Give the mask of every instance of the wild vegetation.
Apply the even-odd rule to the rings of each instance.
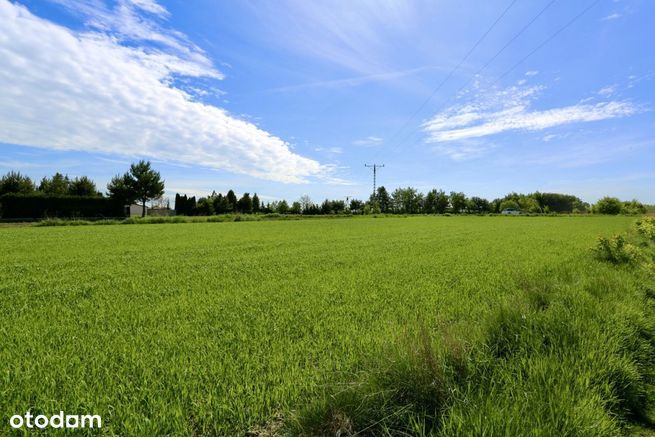
[[[529,218],[420,216],[331,220],[326,219],[235,223],[137,226],[22,227],[0,229],[0,313],[1,411],[51,414],[60,410],[101,414],[106,435],[265,435],[272,432],[305,435],[429,435],[618,435],[632,432],[637,423],[646,426],[652,405],[655,348],[652,220],[610,216]],[[620,234],[624,243],[610,244],[613,259],[604,256],[604,243],[593,244],[599,235],[617,243]]]

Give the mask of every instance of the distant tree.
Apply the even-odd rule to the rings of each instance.
[[[537,200],[533,197],[524,195],[520,195],[518,199],[519,208],[524,212],[533,213],[541,213],[542,211]]]
[[[631,201],[627,201],[623,202],[621,211],[623,214],[634,215],[641,214],[645,214],[647,211],[647,207],[637,200],[633,200]]]
[[[115,175],[107,186],[108,196],[123,205],[132,204],[136,199],[136,194],[132,187],[132,179],[128,172],[123,175]]]
[[[427,214],[433,214],[437,212],[437,190],[433,189],[428,192],[425,196],[423,208],[423,212]]]
[[[98,192],[96,185],[92,180],[85,176],[77,177],[71,181],[68,187],[68,194],[78,196],[101,196],[101,193]]]
[[[346,208],[345,202],[342,200],[332,200],[326,199],[321,205],[320,210],[320,214],[324,214],[343,213]]]
[[[174,207],[176,216],[177,215],[188,215],[186,210],[188,199],[186,193],[185,195],[181,195],[178,193],[176,193]]]
[[[294,201],[296,202],[293,202],[289,210],[289,213],[294,214],[301,214],[302,212],[302,207],[300,202],[298,201]]]
[[[620,213],[623,207],[622,202],[618,198],[606,196],[600,199],[597,203],[593,205],[592,212],[596,214],[603,214],[616,215]]]
[[[260,200],[257,194],[258,193],[254,193],[252,200],[252,209],[254,213],[256,213],[260,212]]]
[[[469,199],[467,203],[467,208],[469,212],[478,214],[490,212],[490,205],[489,201],[483,198],[478,197],[474,196]]]
[[[231,207],[226,196],[224,196],[220,193],[213,197],[213,206],[215,214],[224,214],[230,211]]]
[[[388,192],[384,186],[381,186],[377,188],[376,194],[373,201],[377,202],[378,206],[379,206],[380,212],[385,213],[390,211],[392,206],[392,202],[391,197]]]
[[[305,194],[300,197],[299,202],[300,202],[303,213],[304,213],[314,204],[309,196]]]
[[[467,200],[465,194],[461,192],[451,192],[449,198],[450,196],[450,205],[453,213],[457,214],[466,208],[467,204]]]
[[[302,213],[304,215],[317,215],[321,213],[321,208],[317,205],[313,203],[309,202],[304,208],[303,206]],[[301,204],[302,206],[302,201]]]
[[[198,199],[196,209],[197,214],[203,216],[209,216],[215,214],[214,207],[214,200],[210,195],[210,197]]]
[[[0,195],[11,193],[24,194],[35,192],[35,185],[29,177],[23,175],[19,172],[10,171],[10,172],[2,176],[0,180]]]
[[[175,209],[176,215],[186,215],[190,216],[196,214],[196,200],[195,196],[188,198],[186,194],[182,195],[176,194],[175,203]]]
[[[164,184],[159,173],[151,168],[150,162],[142,160],[137,163],[132,164],[129,171],[122,176],[116,176],[112,179],[107,188],[111,197],[115,198],[125,203],[131,203],[138,199],[142,202],[142,218],[146,213],[146,204],[148,200],[155,199],[163,195],[164,191]]]
[[[65,195],[69,193],[70,181],[67,175],[65,176],[58,172],[51,178],[44,177],[41,181],[38,190],[46,194],[60,196]]]
[[[341,200],[335,200],[331,201],[331,209],[333,213],[341,213],[345,212],[346,208],[346,204],[345,201]]]
[[[527,196],[534,197],[542,211],[546,212],[546,210],[559,213],[582,212],[586,211],[588,209],[588,205],[576,196],[556,193],[544,193],[536,192]]]
[[[351,213],[355,214],[359,214],[363,211],[364,203],[363,201],[356,199],[351,199],[349,207]]]
[[[321,211],[321,214],[326,215],[326,214],[330,214],[332,212],[331,203],[327,198],[326,200],[324,200],[320,207]]]
[[[278,212],[280,214],[287,214],[289,211],[289,206],[286,200],[281,200],[283,201],[278,202],[276,206],[276,212]]]
[[[253,208],[253,204],[252,199],[249,194],[250,193],[244,193],[242,197],[238,200],[237,205],[237,211],[241,213],[245,213],[247,214],[252,213]]]
[[[448,194],[441,190],[436,191],[435,206],[435,212],[439,214],[443,214],[447,211],[450,201]]]
[[[501,212],[504,210],[508,209],[512,209],[519,210],[520,208],[518,202],[515,200],[509,199],[511,200],[504,200],[500,202],[499,207],[499,211],[497,212]]]
[[[423,202],[423,198],[422,194],[417,192],[417,190],[411,187],[405,188],[398,188],[393,192],[392,197],[393,211],[401,213],[412,214],[419,213],[421,210]]]
[[[237,198],[233,190],[229,190],[226,196],[227,198],[228,207],[229,211],[236,211],[237,209]]]
[[[502,202],[502,199],[498,199],[498,198],[490,202],[490,209],[492,213],[498,213],[502,210],[500,210],[500,206]]]
[[[142,217],[146,216],[146,201],[157,198],[163,195],[164,191],[164,182],[161,178],[160,173],[152,169],[150,162],[142,160],[137,163],[133,163],[130,168],[130,173],[131,179],[130,184],[136,198],[142,202]]]

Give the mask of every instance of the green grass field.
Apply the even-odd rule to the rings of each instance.
[[[9,433],[9,416],[26,412],[51,415],[60,411],[102,415],[104,435],[243,435],[247,430],[263,429],[280,414],[285,418],[284,432],[312,434],[332,432],[330,426],[371,433],[399,433],[399,420],[408,434],[436,432],[451,435],[599,435],[618,435],[628,432],[647,396],[634,384],[645,387],[650,354],[648,325],[652,304],[644,295],[644,279],[629,268],[596,261],[589,252],[598,236],[625,232],[636,219],[624,217],[416,217],[226,223],[157,224],[142,226],[8,227],[0,229],[0,434]],[[416,344],[442,352],[417,356],[442,378],[440,404],[427,411],[406,393],[372,400],[371,411],[352,404],[363,392],[384,388],[398,379],[416,385]],[[343,384],[357,387],[347,400],[335,394]],[[452,355],[467,370],[450,374]],[[395,405],[407,405],[393,420]],[[374,416],[387,409],[392,412],[379,420]],[[411,363],[400,372],[397,364]]]

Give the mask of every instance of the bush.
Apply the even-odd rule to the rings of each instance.
[[[626,243],[625,238],[620,235],[616,235],[610,238],[604,237],[599,237],[596,246],[593,250],[595,253],[597,258],[606,261],[616,264],[629,263],[637,261],[640,256],[638,248],[630,243]]]
[[[636,200],[629,201],[623,202],[621,213],[628,215],[634,215],[645,214],[647,211],[646,207],[640,202]]]
[[[637,230],[643,235],[647,238],[651,240],[655,240],[655,218],[649,217],[644,217],[641,221],[637,222]]]
[[[622,202],[618,198],[612,197],[604,197],[594,204],[592,208],[592,212],[596,214],[601,214],[616,215],[622,212],[623,206]]]

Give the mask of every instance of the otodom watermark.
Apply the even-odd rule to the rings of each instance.
[[[13,415],[9,421],[11,427],[15,429],[26,428],[36,428],[43,429],[47,428],[64,429],[89,428],[102,428],[102,418],[98,415],[70,415],[66,414],[62,411],[49,417],[41,414],[35,416],[29,411],[22,415]]]

